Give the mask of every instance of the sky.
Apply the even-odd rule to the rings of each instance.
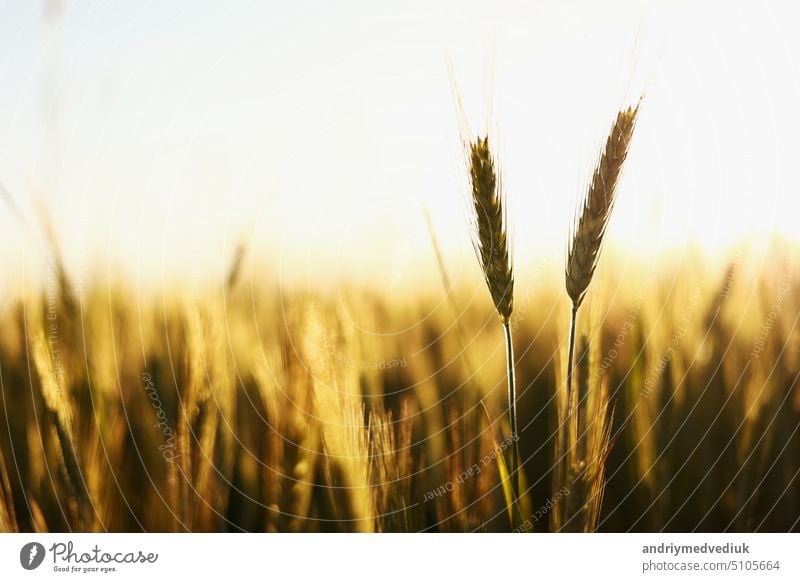
[[[569,1],[248,2],[88,0],[0,1],[0,180],[13,201],[0,207],[0,283],[5,289],[35,275],[46,262],[41,213],[49,215],[69,269],[79,281],[110,274],[158,284],[221,278],[240,242],[249,248],[249,268],[270,279],[305,281],[379,281],[389,290],[402,288],[434,265],[423,214],[427,207],[452,271],[472,277],[476,268],[466,225],[466,182],[453,89],[457,85],[471,130],[492,135],[510,208],[516,263],[520,270],[562,265],[570,222],[616,112],[644,95],[640,117],[608,235],[612,248],[643,257],[692,247],[719,254],[743,238],[758,244],[777,234],[796,239],[800,200],[793,172],[800,155],[799,6],[797,2]]]

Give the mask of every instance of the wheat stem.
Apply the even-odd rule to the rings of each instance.
[[[575,391],[573,387],[574,355],[576,339],[576,328],[578,307],[574,304],[571,310],[571,317],[567,367],[567,411],[565,425],[566,430],[570,430],[573,416],[577,415],[577,401],[574,397]]]
[[[510,472],[515,502],[519,501],[521,488],[521,478],[519,470],[519,459],[520,459],[518,442],[519,438],[517,422],[516,397],[516,389],[514,357],[513,342],[510,322],[503,323],[503,326],[506,346],[507,364],[507,377],[509,409],[509,418],[512,435],[511,435],[513,444],[511,453],[512,459]]]

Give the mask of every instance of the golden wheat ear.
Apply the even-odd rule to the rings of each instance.
[[[467,147],[472,204],[472,223],[471,234],[474,247],[495,307],[504,324],[510,320],[513,308],[513,277],[507,232],[507,221],[501,184],[494,157],[490,148],[488,136],[480,137],[470,142]]]
[[[604,236],[614,204],[617,184],[625,161],[627,157],[641,101],[634,107],[630,107],[619,112],[614,125],[608,137],[595,169],[572,234],[566,265],[566,289],[576,310],[582,303],[598,262]]]

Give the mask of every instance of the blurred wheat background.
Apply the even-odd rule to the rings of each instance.
[[[500,458],[508,453],[502,336],[490,302],[454,313],[440,295],[397,301],[349,287],[334,297],[280,290],[264,281],[243,280],[240,266],[232,271],[228,284],[197,297],[170,295],[143,300],[128,289],[90,288],[78,296],[59,265],[48,292],[29,296],[3,311],[1,348],[2,402],[0,526],[5,530],[70,531],[507,531],[512,528],[503,493]],[[584,414],[597,423],[606,409],[591,404],[605,390],[612,405],[609,449],[599,461],[606,475],[590,492],[591,476],[556,487],[557,393],[563,390],[566,318],[556,312],[569,309],[562,289],[546,283],[519,299],[513,326],[518,350],[519,438],[524,476],[523,530],[585,529],[588,516],[548,511],[562,500],[598,503],[592,527],[604,531],[796,531],[800,517],[800,434],[799,348],[796,252],[776,242],[768,262],[757,269],[739,255],[724,269],[689,260],[636,269],[629,286],[616,287],[610,272],[589,300],[592,314],[578,330],[577,382],[589,395]],[[450,291],[456,303],[466,300],[456,288]],[[377,325],[400,331],[374,334]]]
[[[797,531],[800,527],[800,248],[795,224],[800,205],[793,173],[800,152],[794,4],[655,2],[588,2],[410,3],[392,10],[356,0],[338,5],[248,3],[140,6],[133,2],[49,0],[0,6],[0,413],[0,531],[540,532],[573,531]],[[609,124],[619,112],[630,124],[609,137]]]

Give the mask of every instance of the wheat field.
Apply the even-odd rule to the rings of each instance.
[[[0,318],[0,528],[4,531],[82,531],[461,532],[484,531],[797,531],[800,520],[800,415],[797,250],[775,239],[764,256],[753,260],[744,246],[721,265],[693,253],[635,265],[622,259],[625,249],[614,249],[601,261],[577,324],[574,379],[579,427],[566,451],[558,440],[566,403],[565,380],[570,303],[560,278],[531,281],[518,274],[514,312],[507,321],[514,334],[519,433],[515,439],[509,427],[504,337],[489,295],[457,287],[400,298],[352,286],[328,293],[278,287],[266,277],[247,276],[241,253],[232,259],[228,280],[199,294],[165,292],[148,296],[130,285],[76,287],[56,250],[46,287],[8,302]],[[519,499],[511,499],[509,468],[515,443],[520,449]]]

